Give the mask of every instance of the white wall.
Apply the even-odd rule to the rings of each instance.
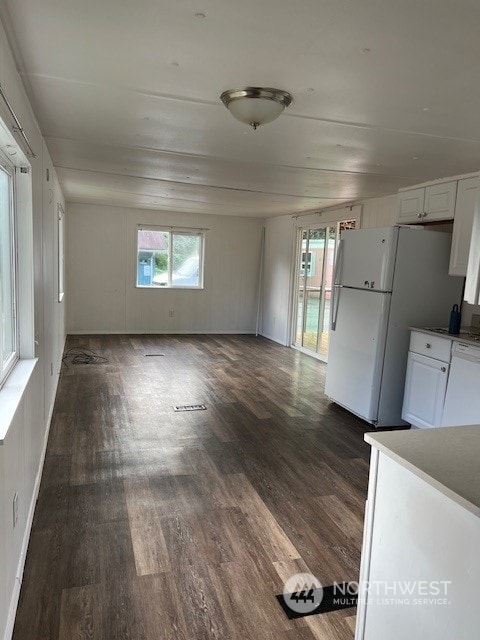
[[[0,82],[28,137],[37,157],[31,160],[33,221],[34,311],[36,348],[35,353],[39,360],[0,450],[0,638],[9,638],[11,634],[23,570],[23,562],[28,540],[50,417],[52,411],[65,336],[64,331],[64,304],[56,301],[56,207],[63,199],[49,156],[14,62],[4,30],[0,25]],[[14,493],[18,494],[18,521],[14,528],[12,520],[12,503]],[[45,167],[50,167],[50,182],[46,181]],[[29,215],[29,207],[17,213],[21,216]],[[5,123],[12,125],[11,117],[5,117]],[[5,114],[3,103],[1,113]]]
[[[361,202],[362,207],[361,228],[383,227],[394,226],[396,222],[397,210],[397,194],[376,198],[368,199]]]
[[[282,216],[267,219],[265,225],[265,243],[263,289],[262,324],[262,335],[283,345],[289,344],[290,324],[291,287],[293,278],[292,268],[294,256],[295,226],[291,216]]]
[[[260,259],[260,248],[263,219],[223,216],[184,214],[94,205],[68,204],[66,213],[67,239],[67,325],[69,333],[249,333],[255,332],[257,306],[257,288]],[[135,287],[136,269],[136,230],[138,224],[206,228],[204,290],[144,289]],[[172,308],[174,316],[168,315]]]

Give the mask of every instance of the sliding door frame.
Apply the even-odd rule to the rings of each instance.
[[[289,339],[291,347],[326,363],[327,359],[315,351],[306,348],[300,345],[295,344],[297,324],[298,305],[297,301],[298,291],[298,284],[300,264],[299,257],[301,249],[302,239],[302,231],[306,229],[315,229],[331,227],[336,227],[335,254],[338,247],[340,222],[350,220],[355,220],[355,228],[361,228],[361,219],[362,205],[355,205],[333,210],[305,216],[300,216],[294,219],[293,251],[291,275],[289,322]],[[326,251],[323,256],[325,262]],[[322,288],[322,298],[323,296],[323,286]]]

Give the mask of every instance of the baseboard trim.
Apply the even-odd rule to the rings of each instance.
[[[289,346],[286,342],[274,337],[270,335],[265,333],[261,333],[260,335],[265,338],[282,346],[288,347]]]
[[[135,331],[126,330],[120,331],[98,330],[92,331],[67,331],[67,335],[255,335],[255,330],[248,330],[228,329],[226,330],[206,330],[202,331],[192,330],[179,331],[167,330],[159,330],[151,331],[147,330]]]
[[[31,531],[44,465],[48,440],[57,392],[60,374],[57,374],[52,401],[49,411],[39,463],[25,529],[13,591],[8,611],[6,628],[5,629],[4,640],[12,640],[16,615],[24,571],[26,558]]]

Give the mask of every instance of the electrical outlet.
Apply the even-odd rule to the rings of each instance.
[[[15,493],[13,497],[12,507],[13,527],[14,528],[15,528],[18,520],[18,493]]]
[[[169,309],[169,317],[174,317],[174,309]]]

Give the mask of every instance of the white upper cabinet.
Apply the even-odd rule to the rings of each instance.
[[[450,220],[454,218],[457,181],[451,181],[403,191],[400,191],[398,195],[399,201],[399,210],[397,220],[398,223],[421,223],[445,220]]]
[[[428,186],[425,189],[425,206],[423,220],[425,222],[437,220],[449,220],[454,219],[457,188],[457,181]]]
[[[449,270],[449,275],[462,276],[466,276],[472,231],[473,219],[479,181],[478,177],[474,177],[466,179],[459,180],[458,185],[455,212]]]
[[[398,224],[410,224],[454,220],[453,227],[449,274],[467,278],[464,299],[472,304],[480,304],[480,181],[479,174],[471,174],[458,176],[398,191]],[[478,201],[478,212],[474,213]]]
[[[420,222],[424,210],[425,196],[425,188],[419,188],[406,191],[399,192],[398,196],[399,202],[399,209],[397,221],[400,223]]]

